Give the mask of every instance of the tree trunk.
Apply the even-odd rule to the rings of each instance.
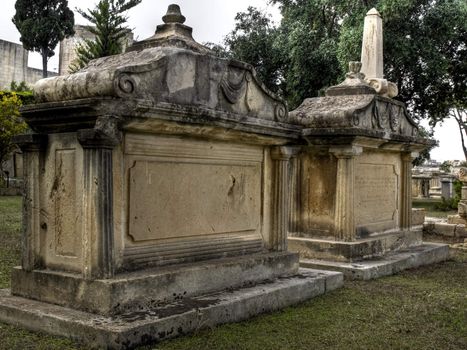
[[[466,141],[464,137],[464,133],[466,133],[467,135],[467,128],[466,123],[464,120],[462,113],[459,109],[455,108],[452,111],[452,115],[458,124],[461,140],[463,150],[465,159],[467,162],[467,150]]]
[[[43,74],[43,78],[47,78],[48,74],[48,67],[47,69],[48,62],[48,58],[47,54],[48,54],[47,50],[42,50],[42,58]]]

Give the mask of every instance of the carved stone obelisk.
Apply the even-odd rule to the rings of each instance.
[[[362,67],[361,72],[365,74],[366,80],[376,91],[380,95],[391,98],[397,96],[398,92],[398,88],[395,84],[384,79],[383,68],[384,70],[383,49],[383,27],[381,15],[375,8],[371,8],[365,17],[361,56]]]
[[[383,40],[382,19],[380,13],[373,7],[367,14],[365,18],[361,56],[362,67],[361,72],[364,73],[367,79],[383,79]]]

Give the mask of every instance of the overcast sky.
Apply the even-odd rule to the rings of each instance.
[[[206,42],[221,43],[225,35],[233,29],[236,12],[244,11],[250,6],[255,6],[270,13],[275,21],[280,21],[280,14],[278,8],[268,4],[266,0],[144,0],[140,4],[128,12],[128,26],[133,29],[136,41],[150,37],[154,32],[157,25],[162,23],[161,17],[165,14],[168,5],[174,2],[180,5],[183,14],[187,19],[185,23],[193,28],[193,38],[199,42]],[[464,159],[456,122],[450,119],[435,130],[435,136],[440,142],[440,146],[431,152],[432,158],[440,161],[451,159]],[[20,36],[11,20],[15,12],[15,0],[1,0],[2,8],[0,15],[0,39],[19,43]],[[73,10],[77,7],[82,9],[93,8],[98,0],[68,0],[69,6]],[[42,68],[40,56],[35,53],[30,55],[29,65],[36,68]],[[50,59],[48,69],[58,71],[58,49],[55,56]],[[75,12],[75,24],[88,24],[81,16]]]

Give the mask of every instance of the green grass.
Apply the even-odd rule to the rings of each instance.
[[[21,249],[20,242],[21,220],[21,197],[0,197],[0,280],[0,288],[9,288],[10,284],[10,273],[11,267],[18,264]]]
[[[152,346],[139,348],[141,350],[200,349],[230,349],[234,350],[277,349],[467,349],[467,253],[457,252],[450,261],[401,273],[397,275],[372,281],[347,282],[345,287],[297,306],[276,313],[260,316],[245,322],[220,326],[213,329],[201,330],[193,335],[171,340]],[[0,269],[2,273],[2,287],[7,287],[10,281],[3,273],[19,262],[20,199],[0,197]],[[16,327],[0,324],[0,349],[80,349],[77,345],[66,339],[26,331]]]
[[[457,214],[457,210],[438,210],[437,205],[442,203],[442,200],[437,198],[414,198],[412,202],[413,208],[425,208],[426,212],[426,217],[445,218],[449,215],[453,215]]]

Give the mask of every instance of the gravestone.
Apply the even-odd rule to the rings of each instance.
[[[458,180],[462,183],[461,196],[458,205],[458,214],[454,215],[448,216],[448,224],[456,225],[459,224],[467,225],[467,168],[460,168],[458,174]]]
[[[442,176],[441,176],[440,180],[441,184],[441,196],[446,199],[450,199],[454,197],[454,192],[453,183],[455,179],[456,178],[452,175],[447,174]]]
[[[302,266],[311,266],[344,271],[346,277],[367,279],[393,273],[401,269],[446,259],[448,252],[447,245],[423,244],[421,229],[413,230],[411,220],[412,182],[412,162],[419,152],[429,146],[432,142],[419,136],[417,126],[409,114],[404,104],[391,98],[396,93],[382,76],[382,28],[380,14],[374,9],[368,13],[365,25],[362,55],[366,71],[375,75],[368,79],[361,71],[361,62],[351,62],[345,82],[327,89],[325,97],[307,99],[295,110],[290,113],[291,120],[304,127],[303,134],[307,142],[294,161],[292,209],[290,219],[289,248],[300,253]],[[400,252],[399,256],[383,259],[385,255]]]
[[[426,174],[413,174],[412,177],[412,197],[419,198],[429,198],[430,196],[430,182],[431,176]]]
[[[78,339],[90,345],[111,348],[127,348],[222,323],[236,321],[302,301],[342,285],[342,274],[299,269],[298,255],[287,251],[287,234],[289,210],[289,163],[296,150],[292,145],[300,138],[300,127],[290,123],[286,103],[265,88],[250,65],[237,61],[217,58],[210,50],[196,42],[177,5],[171,5],[155,35],[132,46],[123,54],[97,59],[76,74],[41,80],[33,89],[39,103],[23,108],[23,117],[35,133],[17,138],[24,154],[25,180],[23,247],[21,266],[13,270],[11,292],[2,291],[0,297],[0,320]]]

